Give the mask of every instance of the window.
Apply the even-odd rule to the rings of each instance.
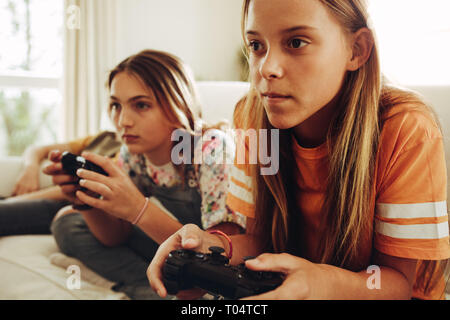
[[[370,11],[373,24],[379,40],[383,73],[400,84],[417,86],[432,85],[450,85],[450,0],[370,0]]]
[[[46,144],[56,142],[58,138],[58,131],[59,127],[54,124],[60,123],[60,104],[61,100],[60,81],[62,73],[63,36],[63,7],[64,1],[58,0],[1,0],[0,5],[0,42],[2,46],[0,53],[0,155],[21,155],[26,147],[33,144]]]

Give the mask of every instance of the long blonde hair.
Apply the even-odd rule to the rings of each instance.
[[[322,238],[319,248],[320,263],[326,263],[357,271],[367,267],[370,257],[370,251],[366,257],[361,256],[361,248],[370,241],[373,234],[373,217],[368,212],[374,212],[375,174],[376,158],[382,125],[382,114],[395,104],[407,102],[423,104],[419,97],[412,92],[408,93],[385,84],[381,74],[376,40],[374,35],[374,45],[368,61],[356,71],[348,72],[339,95],[339,108],[331,122],[327,137],[327,142],[329,157],[329,175],[323,208],[323,222]],[[295,163],[291,149],[291,134],[289,130],[280,130],[280,159],[279,172],[272,176],[268,175],[264,176],[258,174],[260,165],[250,166],[255,185],[254,192],[256,207],[256,231],[262,240],[264,249],[276,252],[299,252],[298,226],[300,222],[297,215],[289,214],[298,211],[294,199],[296,186],[292,173]],[[345,32],[351,34],[362,28],[368,28],[368,18],[367,5],[364,0],[320,0],[340,23]],[[257,93],[252,89],[241,112],[249,117],[238,125],[260,129],[273,129]],[[248,13],[251,0],[245,0],[243,5],[242,24],[242,32],[244,36]]]

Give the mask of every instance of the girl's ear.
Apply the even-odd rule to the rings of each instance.
[[[366,63],[370,56],[374,45],[374,39],[371,31],[367,28],[361,28],[351,36],[352,46],[352,57],[349,61],[347,67],[347,71],[355,71],[359,69],[363,65]]]

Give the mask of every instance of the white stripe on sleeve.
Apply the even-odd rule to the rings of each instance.
[[[384,222],[376,219],[375,226],[375,231],[380,234],[394,238],[403,239],[439,239],[444,238],[449,236],[449,227],[448,222],[444,222],[437,224],[425,224],[403,225],[396,224]]]
[[[230,193],[236,197],[250,204],[254,204],[253,194],[249,191],[244,188],[241,187],[235,183],[230,179],[229,188],[228,192]]]
[[[400,219],[423,218],[433,218],[442,217],[447,215],[447,204],[445,200],[440,202],[417,203],[409,204],[399,204],[377,203],[376,208],[377,211],[376,214],[381,217],[391,219]]]

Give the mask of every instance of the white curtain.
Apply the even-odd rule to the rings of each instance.
[[[69,140],[96,133],[100,130],[102,115],[107,107],[107,94],[106,83],[108,72],[117,64],[116,57],[115,25],[116,15],[116,0],[65,0],[65,17],[66,21],[65,32],[65,41],[63,94],[64,140]]]

